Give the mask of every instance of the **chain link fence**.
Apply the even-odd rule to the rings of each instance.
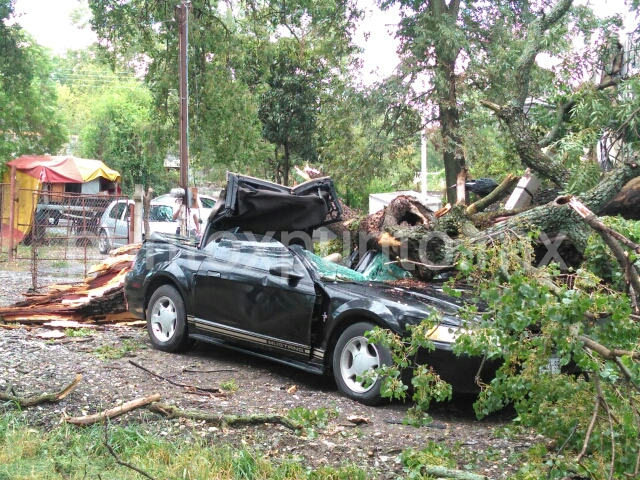
[[[127,198],[101,194],[95,195],[44,192],[19,189],[17,193],[18,200],[14,205],[14,250],[13,259],[19,264],[28,265],[31,271],[32,283],[31,288],[36,289],[54,282],[61,283],[76,281],[85,277],[91,266],[105,258],[109,249],[129,242],[129,203]],[[0,261],[8,261],[11,231],[9,218],[10,192],[9,185],[1,184],[0,203],[2,207],[2,231],[0,247]]]

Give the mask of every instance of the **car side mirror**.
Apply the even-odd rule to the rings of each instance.
[[[280,277],[289,279],[290,283],[296,283],[303,279],[304,275],[300,273],[295,271],[292,266],[285,264],[271,266],[268,272],[272,275]]]

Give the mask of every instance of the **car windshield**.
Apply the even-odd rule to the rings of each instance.
[[[160,222],[173,222],[173,210],[171,206],[165,205],[151,205],[149,212],[149,221]]]

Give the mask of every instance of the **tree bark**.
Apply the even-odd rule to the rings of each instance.
[[[82,378],[82,374],[77,374],[75,378],[61,390],[59,392],[53,393],[36,395],[31,397],[20,397],[12,394],[13,386],[10,384],[5,392],[0,392],[0,401],[13,403],[21,408],[25,408],[37,405],[41,403],[55,403],[67,397],[78,385]]]
[[[609,201],[602,207],[601,215],[607,215],[611,216],[620,215],[629,220],[640,220],[640,178],[635,178],[629,182]]]
[[[196,411],[192,411],[182,410],[172,405],[155,402],[148,408],[152,411],[161,414],[168,418],[187,418],[198,421],[204,420],[209,423],[223,427],[261,424],[268,423],[273,423],[282,425],[294,431],[302,428],[299,424],[283,415],[273,414],[254,414],[246,415],[214,414]]]
[[[468,215],[473,215],[482,211],[491,205],[499,201],[508,194],[511,189],[516,185],[520,178],[509,173],[503,180],[499,186],[492,192],[490,194],[467,207],[465,213]]]
[[[289,147],[288,143],[284,143],[283,172],[282,185],[288,186],[289,179],[290,161],[290,156]]]
[[[123,403],[123,404],[96,414],[82,416],[80,417],[71,417],[64,419],[69,423],[81,426],[86,426],[101,422],[107,418],[113,418],[133,410],[160,400],[160,394],[154,394],[147,397],[138,398],[138,399]]]
[[[517,152],[522,163],[543,177],[551,181],[561,187],[565,186],[569,177],[569,173],[560,160],[555,159],[544,153],[540,147],[522,107],[508,107],[502,106],[486,101],[481,101],[482,104],[493,111],[506,125],[509,130]]]
[[[455,68],[460,49],[445,42],[441,42],[435,45],[435,78],[434,85],[438,100],[439,118],[444,147],[443,148],[443,160],[445,168],[446,194],[448,203],[455,205],[457,201],[456,182],[461,169],[465,167],[465,160],[461,150],[458,134],[459,122],[459,115],[457,97]],[[448,5],[444,0],[429,0],[428,7],[433,18],[433,24],[444,23],[447,19],[455,21],[459,16],[460,0],[451,0]]]

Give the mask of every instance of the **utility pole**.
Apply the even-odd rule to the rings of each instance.
[[[180,187],[183,189],[184,195],[182,202],[182,207],[184,210],[182,217],[181,234],[187,235],[187,227],[189,207],[187,198],[189,162],[188,139],[188,59],[188,11],[190,6],[190,2],[182,0],[181,4],[176,7],[176,17],[179,27],[179,79],[180,85],[179,90],[180,104]]]
[[[426,128],[423,128],[421,134],[421,194],[424,200],[426,199],[427,193],[427,147]]]

